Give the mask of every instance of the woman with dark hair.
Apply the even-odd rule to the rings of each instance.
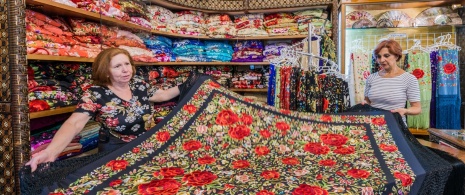
[[[158,90],[154,91],[145,81],[135,78],[135,68],[134,63],[130,55],[126,50],[117,48],[110,48],[100,52],[92,65],[92,78],[94,86],[85,91],[73,114],[66,120],[57,132],[52,141],[46,149],[32,156],[31,160],[25,164],[31,166],[33,172],[36,168],[38,163],[53,162],[57,157],[80,131],[84,128],[85,124],[92,118],[101,124],[101,128],[99,134],[99,152],[113,150],[136,138],[138,136],[151,128],[152,112],[152,107],[149,102],[161,102],[169,100],[179,95],[180,91],[178,86],[165,90]]]
[[[398,67],[397,62],[402,58],[402,49],[398,42],[390,39],[382,41],[378,44],[374,51],[374,55],[376,56],[376,61],[381,69],[379,72],[371,74],[366,80],[365,95],[365,101],[373,107],[388,110],[394,113],[397,112],[403,117],[405,123],[406,121],[405,115],[417,115],[421,113],[420,93],[418,80],[411,74]],[[407,100],[410,104],[410,106],[407,110],[406,105]]]

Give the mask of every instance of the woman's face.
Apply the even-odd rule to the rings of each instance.
[[[377,62],[382,68],[383,69],[388,72],[392,70],[393,70],[393,68],[397,67],[396,61],[397,63],[398,56],[395,55],[390,53],[389,52],[388,48],[382,48],[376,57],[377,57]]]
[[[111,81],[112,85],[129,83],[129,82],[132,77],[133,71],[132,66],[128,57],[124,54],[120,54],[113,56],[110,62],[110,73],[109,77]]]

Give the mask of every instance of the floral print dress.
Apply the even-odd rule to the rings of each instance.
[[[134,78],[129,84],[132,94],[130,101],[125,101],[112,92],[108,87],[98,86],[93,86],[84,93],[75,111],[79,113],[84,113],[92,117],[96,121],[102,124],[101,132],[108,132],[115,137],[120,139],[125,142],[128,142],[134,139],[138,136],[151,128],[152,116],[151,118],[152,108],[148,99],[153,95],[154,91],[144,80]]]

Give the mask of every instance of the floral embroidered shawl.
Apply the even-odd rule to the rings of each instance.
[[[425,177],[425,171],[414,156],[391,113],[382,111],[359,113],[347,113],[335,115],[293,112],[255,103],[223,88],[218,83],[202,76],[189,93],[167,117],[154,128],[121,148],[71,174],[57,185],[45,187],[43,193],[66,194],[232,194],[326,194],[331,193],[354,194],[393,194],[417,193]]]

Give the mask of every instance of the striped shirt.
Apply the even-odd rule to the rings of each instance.
[[[382,78],[378,73],[374,73],[369,76],[366,81],[365,93],[365,97],[368,97],[373,107],[387,110],[391,110],[399,108],[405,108],[406,101],[413,102],[420,102],[420,93],[418,80],[411,73],[406,72],[398,76],[391,78]]]

